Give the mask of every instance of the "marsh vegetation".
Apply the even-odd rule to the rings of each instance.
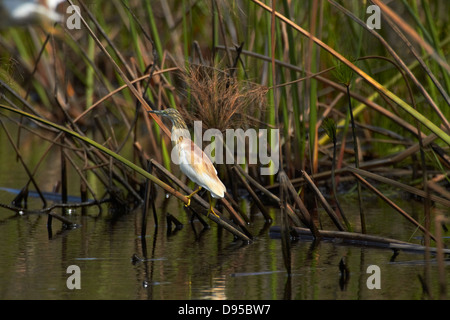
[[[132,1],[68,1],[57,8],[63,15],[61,22],[2,28],[0,38],[0,158],[2,162],[0,218],[7,225],[10,213],[17,217],[38,215],[46,218],[49,238],[56,218],[66,231],[84,227],[78,221],[80,217],[115,217],[129,214],[138,215],[140,239],[144,242],[152,226],[164,225],[170,231],[195,223],[207,230],[212,224],[220,236],[232,236],[225,241],[251,245],[263,234],[270,234],[281,249],[283,265],[288,275],[298,267],[292,257],[296,249],[294,242],[304,238],[386,248],[396,251],[413,250],[422,254],[423,264],[417,274],[425,298],[446,298],[448,282],[446,238],[450,204],[450,130],[449,3],[445,1],[314,1],[218,1]],[[187,179],[171,161],[170,124],[148,111],[177,107],[192,130],[195,121],[201,121],[202,130],[215,129],[224,134],[227,129],[277,129],[277,139],[266,139],[267,149],[279,155],[274,174],[260,174],[270,163],[251,163],[247,155],[251,147],[247,139],[245,163],[220,163],[216,168],[228,191],[225,198],[217,201],[216,209],[221,218],[207,214],[206,194],[198,193],[188,208],[182,209],[195,185]],[[376,225],[386,225],[382,218],[368,213],[382,203],[414,229],[405,237],[404,230],[384,232]],[[380,29],[369,28],[368,18],[379,19]],[[238,150],[216,150],[212,153],[230,154],[236,159]],[[167,213],[168,202],[177,204],[178,212]],[[68,28],[68,18],[77,19],[80,27]],[[77,5],[81,13],[67,13],[66,8]],[[267,227],[255,234],[254,221]],[[405,205],[404,198],[414,204],[414,214]],[[379,11],[367,11],[368,5],[376,5]],[[437,268],[431,280],[430,263]],[[15,175],[5,174],[14,168]]]

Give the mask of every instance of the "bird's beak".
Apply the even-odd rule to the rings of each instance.
[[[146,112],[151,113],[157,114],[161,116],[165,116],[165,112],[164,114],[163,110],[151,110]]]

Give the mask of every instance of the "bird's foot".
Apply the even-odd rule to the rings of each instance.
[[[185,208],[186,207],[190,206],[191,200],[192,197],[201,190],[202,187],[200,187],[185,198],[189,199],[188,200],[187,204],[185,204]]]
[[[213,216],[214,214],[217,218],[221,218],[220,217],[219,215],[215,213],[214,209],[211,207],[210,207],[209,211],[208,209],[207,217],[209,217],[209,214],[212,213],[213,213]]]

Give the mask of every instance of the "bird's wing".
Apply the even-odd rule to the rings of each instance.
[[[197,173],[204,173],[216,176],[217,172],[210,159],[192,140],[188,139],[184,139],[179,143],[180,151],[184,153],[184,158],[188,164],[192,166]]]
[[[210,191],[214,198],[222,198],[226,189],[220,179],[218,178],[216,169],[207,155],[194,143],[189,139],[183,139],[179,144],[179,152],[184,154],[184,159],[188,162],[179,166],[185,174],[193,181]]]

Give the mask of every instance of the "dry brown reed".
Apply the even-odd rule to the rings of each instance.
[[[233,77],[234,69],[226,69],[222,70],[218,68],[205,65],[191,64],[181,73],[181,77],[187,87],[184,93],[187,102],[178,110],[182,113],[188,124],[194,121],[202,121],[203,129],[213,128],[222,131],[226,129],[238,128],[247,126],[252,120],[246,115],[252,115],[264,112],[266,100],[267,87],[248,81],[239,80]]]

